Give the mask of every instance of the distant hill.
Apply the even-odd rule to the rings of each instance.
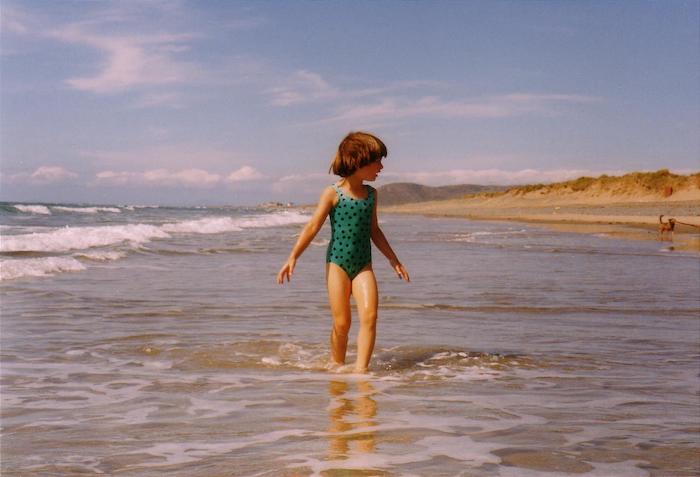
[[[511,187],[504,191],[496,192],[478,193],[483,198],[506,199],[516,197],[528,199],[552,198],[561,199],[568,198],[588,201],[617,199],[624,200],[638,200],[643,201],[663,199],[678,200],[693,200],[700,190],[700,173],[685,175],[672,174],[668,169],[662,169],[654,172],[634,172],[619,176],[580,177],[574,180],[548,184],[535,184]]]
[[[380,205],[384,206],[440,200],[445,200],[466,197],[464,196],[481,193],[505,191],[509,187],[501,186],[496,186],[474,185],[470,184],[432,187],[413,183],[391,183],[378,188],[380,200]]]

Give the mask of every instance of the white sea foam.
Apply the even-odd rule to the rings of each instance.
[[[76,255],[73,256],[77,257],[95,261],[108,261],[117,260],[126,256],[126,253],[118,251],[102,250],[96,250],[94,251],[88,251],[74,254]]]
[[[225,442],[192,441],[182,442],[170,442],[158,443],[148,447],[140,449],[128,454],[147,454],[157,457],[161,461],[136,464],[134,467],[153,467],[172,466],[194,462],[209,458],[213,456],[229,454],[235,450],[266,444],[270,444],[289,437],[304,437],[313,433],[302,429],[272,431],[264,434],[259,434],[251,438]]]
[[[157,369],[171,369],[173,364],[171,361],[146,361],[141,363],[144,367],[148,368]]]
[[[96,214],[102,212],[117,213],[121,213],[121,209],[114,207],[75,207],[57,206],[53,206],[50,208],[56,211],[76,213],[89,214]]]
[[[260,215],[242,218],[222,217],[210,217],[199,219],[166,224],[162,225],[162,229],[168,232],[179,233],[189,233],[210,234],[239,231],[245,228],[260,228],[294,224],[303,223],[308,220],[309,216],[296,212],[285,211],[280,213]]]
[[[321,476],[331,469],[356,470],[379,469],[390,469],[396,466],[429,461],[437,457],[447,457],[461,461],[464,467],[477,468],[485,464],[499,464],[501,459],[491,452],[506,446],[484,442],[477,442],[466,436],[441,436],[428,436],[415,443],[411,452],[398,455],[378,452],[354,452],[348,453],[341,459],[326,459],[320,460],[310,454],[298,454],[294,456],[294,463],[285,467],[295,469],[302,467],[310,468],[314,477]],[[364,431],[369,432],[377,431],[378,427],[372,428],[367,427]],[[286,456],[279,460],[290,460]],[[336,437],[344,433],[335,433]],[[401,475],[414,475],[405,473]]]
[[[483,236],[506,235],[519,235],[527,232],[527,229],[521,229],[519,230],[494,231],[478,231],[472,232],[472,235],[477,236]]]
[[[269,227],[304,223],[309,220],[310,216],[296,211],[285,211],[277,213],[253,216],[245,218],[239,219],[239,223],[241,227],[248,228]]]
[[[495,231],[477,231],[465,233],[457,233],[448,238],[447,241],[454,242],[467,242],[471,243],[476,242],[478,237],[506,236],[517,235],[522,235],[526,233],[528,229],[521,229],[519,230]]]
[[[41,257],[43,258],[13,259],[0,260],[0,280],[6,280],[32,276],[38,277],[51,275],[55,273],[71,271],[78,271],[85,270],[85,266],[74,258],[70,257]]]
[[[125,412],[127,413],[113,414],[104,417],[107,419],[114,418],[123,423],[129,425],[138,425],[150,423],[150,415],[159,411],[159,407],[155,406],[149,406],[142,408],[138,408]]]
[[[218,418],[242,411],[251,407],[266,405],[282,405],[287,403],[282,399],[260,400],[240,400],[232,401],[229,399],[204,399],[193,397],[189,397],[190,405],[186,410],[186,414],[203,418]]]
[[[587,462],[593,466],[593,469],[587,472],[574,474],[580,477],[608,477],[612,476],[619,477],[648,477],[652,474],[636,465],[641,464],[646,464],[645,462],[636,460],[628,460],[624,461],[611,463]],[[501,466],[499,469],[499,475],[503,477],[547,477],[568,476],[573,474],[569,473],[564,474],[560,473],[556,473],[552,470],[539,470],[513,466]]]
[[[25,213],[37,214],[44,215],[51,215],[49,208],[43,205],[30,205],[16,204],[12,206],[18,210]]]
[[[171,223],[162,225],[164,231],[176,233],[188,233],[211,234],[227,232],[240,231],[242,228],[238,223],[237,219],[226,217],[211,217],[208,218]]]
[[[134,244],[140,244],[145,243],[155,238],[170,238],[169,234],[158,226],[143,224],[130,224],[124,225],[77,227],[66,227],[48,232],[8,236],[3,236],[0,245],[0,251],[5,252],[30,251],[55,252],[84,249],[112,245],[127,242]]]
[[[36,251],[45,252],[56,252],[86,249],[94,247],[100,247],[127,242],[134,244],[141,244],[157,238],[171,238],[170,233],[188,233],[211,234],[238,231],[244,228],[257,228],[302,223],[308,220],[308,216],[297,212],[285,212],[277,214],[254,216],[246,218],[214,217],[164,224],[160,226],[148,224],[135,224],[77,227],[66,227],[46,232],[3,236],[0,245],[0,252]]]
[[[91,353],[89,351],[81,349],[73,349],[65,352],[66,356],[83,356],[88,355]]]

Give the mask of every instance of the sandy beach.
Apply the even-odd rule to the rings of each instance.
[[[694,188],[681,191],[673,196],[665,199],[649,194],[626,195],[581,193],[518,194],[508,193],[493,195],[481,194],[461,199],[425,202],[383,207],[381,212],[396,214],[417,214],[436,217],[458,217],[479,220],[513,221],[535,223],[560,231],[601,234],[618,238],[670,241],[673,249],[700,251],[700,189]],[[658,236],[659,215],[664,215],[664,220],[675,218],[677,223],[673,236]]]

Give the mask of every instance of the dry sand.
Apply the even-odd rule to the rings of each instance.
[[[417,203],[382,207],[382,213],[420,214],[429,216],[458,217],[480,220],[499,220],[538,223],[561,231],[604,234],[612,237],[635,239],[662,240],[666,242],[674,249],[700,251],[700,189],[690,189],[666,199],[647,195],[626,196],[603,194],[570,193],[566,194],[503,194],[492,197],[480,195],[469,198]],[[684,224],[677,224],[672,240],[669,236],[660,237],[657,231],[661,214],[666,221],[670,216]]]

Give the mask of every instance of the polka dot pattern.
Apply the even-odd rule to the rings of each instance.
[[[375,189],[368,185],[364,185],[367,189],[367,197],[363,199],[355,199],[347,195],[338,186],[333,186],[339,198],[338,203],[331,210],[330,214],[332,233],[331,240],[327,250],[326,261],[338,264],[347,274],[351,280],[371,262],[371,255],[370,232],[372,213],[375,200]]]

